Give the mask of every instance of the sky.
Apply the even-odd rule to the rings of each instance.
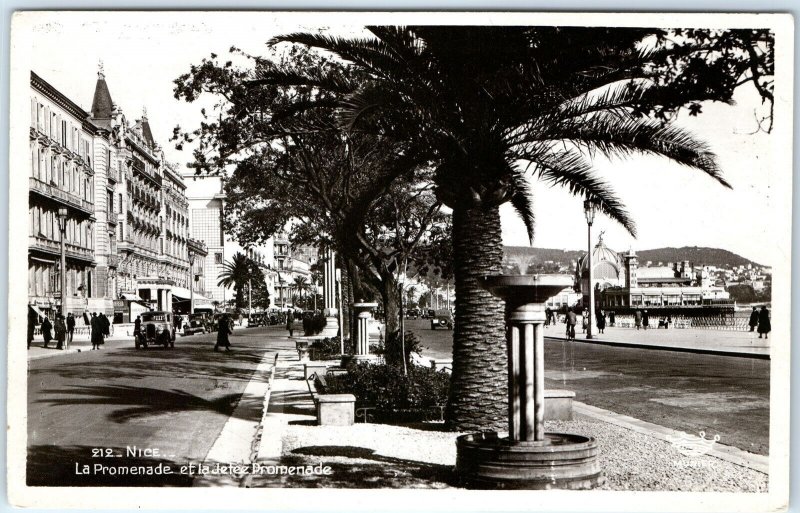
[[[191,158],[190,151],[178,151],[167,141],[175,125],[194,128],[199,123],[201,103],[190,104],[173,98],[173,80],[213,52],[224,59],[232,45],[252,54],[264,54],[265,43],[274,35],[301,30],[324,30],[346,35],[362,29],[351,16],[337,19],[328,14],[295,13],[286,20],[269,13],[197,13],[41,12],[16,26],[12,48],[12,66],[15,46],[26,46],[31,69],[86,110],[90,108],[100,59],[113,99],[129,119],[139,118],[145,106],[151,128],[170,160],[182,169]],[[733,189],[726,189],[701,172],[651,156],[637,156],[611,162],[598,157],[593,165],[612,186],[636,222],[639,237],[635,239],[614,222],[598,214],[593,227],[593,244],[602,230],[606,245],[618,251],[651,249],[658,247],[703,246],[723,248],[769,266],[778,247],[779,227],[791,212],[782,212],[772,197],[776,187],[790,187],[791,171],[777,166],[780,151],[791,151],[780,147],[777,134],[753,133],[757,127],[755,113],[763,111],[759,97],[748,87],[737,92],[736,105],[706,104],[700,117],[679,116],[677,122],[707,142],[719,158],[720,168]],[[537,227],[534,247],[579,249],[587,246],[586,224],[581,199],[571,196],[566,190],[533,183]],[[529,245],[523,224],[509,206],[501,208],[504,244]]]

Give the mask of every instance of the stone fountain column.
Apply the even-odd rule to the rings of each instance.
[[[463,435],[457,438],[456,472],[463,484],[471,488],[562,489],[591,489],[605,481],[597,460],[598,448],[594,438],[566,433],[544,433],[544,349],[543,326],[545,319],[545,301],[572,284],[572,278],[562,275],[498,275],[484,277],[480,283],[483,287],[506,302],[508,365],[508,389],[509,429],[508,438],[492,431]]]
[[[324,337],[334,337],[339,334],[338,313],[336,306],[335,257],[335,253],[330,249],[325,252],[325,260],[323,270],[323,290],[325,325],[320,335]]]
[[[356,315],[356,331],[354,339],[355,345],[355,354],[347,360],[374,360],[376,355],[370,355],[369,350],[369,323],[372,318],[372,313],[379,304],[373,303],[360,302],[353,305],[354,311]]]
[[[545,319],[544,304],[525,304],[516,306],[507,305],[507,319],[509,327],[507,336],[509,364],[509,435],[511,440],[520,441],[544,441],[544,349],[543,326]]]

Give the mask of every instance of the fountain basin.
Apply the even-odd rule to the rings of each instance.
[[[504,300],[511,306],[525,304],[545,303],[551,297],[555,296],[565,288],[574,286],[574,282],[570,276],[557,274],[543,274],[539,275],[493,275],[481,277],[479,281],[481,287]]]
[[[545,439],[540,441],[516,441],[500,436],[493,431],[458,436],[456,470],[462,484],[473,489],[557,489],[580,490],[596,488],[605,482],[598,460],[598,447],[594,438],[564,433],[546,433]]]

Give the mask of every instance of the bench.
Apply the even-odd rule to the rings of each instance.
[[[307,381],[311,375],[322,375],[326,374],[327,369],[327,365],[323,363],[316,362],[312,363],[304,363],[304,377]]]
[[[319,380],[323,390],[327,385],[325,374],[321,373],[313,372],[307,375],[305,379],[311,396],[316,408],[317,425],[322,426],[328,425],[339,426],[349,426],[354,424],[355,420],[355,396],[351,394],[322,394],[318,393],[315,387],[315,381]]]

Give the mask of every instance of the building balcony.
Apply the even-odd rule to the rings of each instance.
[[[94,212],[94,204],[71,193],[64,191],[53,185],[41,181],[33,177],[29,177],[29,192],[37,194],[43,197],[73,208],[89,216],[93,216]]]
[[[36,251],[60,258],[61,246],[60,242],[41,237],[33,236],[29,236],[29,251]],[[93,250],[77,246],[67,243],[65,246],[65,255],[67,259],[80,261],[91,265],[95,264],[94,259]]]

